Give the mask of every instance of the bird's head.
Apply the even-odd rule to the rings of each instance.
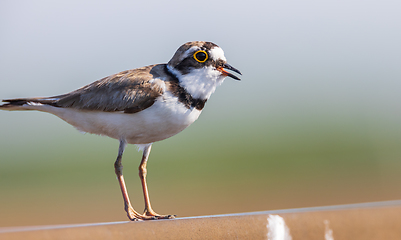
[[[211,42],[197,41],[184,43],[176,52],[172,58],[168,63],[168,67],[178,78],[185,88],[189,90],[196,97],[205,98],[209,98],[212,92],[214,92],[215,87],[223,82],[224,78],[228,76],[236,80],[241,80],[236,76],[226,70],[230,70],[241,75],[241,72],[237,69],[228,64],[223,51],[219,46]]]

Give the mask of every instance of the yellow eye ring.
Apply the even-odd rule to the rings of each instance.
[[[202,63],[206,61],[207,61],[208,57],[208,56],[207,52],[203,50],[200,50],[196,52],[193,55],[194,59],[199,62]]]

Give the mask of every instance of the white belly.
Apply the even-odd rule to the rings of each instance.
[[[131,144],[146,144],[162,140],[170,137],[182,131],[196,120],[199,116],[201,111],[194,109],[187,109],[183,104],[179,103],[175,97],[164,99],[161,96],[152,106],[142,111],[132,114],[120,112],[110,112],[88,111],[79,110],[71,108],[60,108],[42,105],[35,108],[37,110],[48,112],[53,114],[61,118],[81,131],[95,134],[104,135],[117,139],[124,139]]]

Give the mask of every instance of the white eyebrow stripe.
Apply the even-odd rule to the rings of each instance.
[[[210,56],[214,61],[218,61],[216,60],[220,59],[224,61],[226,61],[226,59],[224,55],[224,51],[219,47],[213,47],[210,51],[210,55],[212,56]]]

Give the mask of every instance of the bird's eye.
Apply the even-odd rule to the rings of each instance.
[[[207,52],[203,50],[198,50],[200,51],[195,52],[193,56],[195,60],[201,63],[205,62],[208,58],[208,56]]]

